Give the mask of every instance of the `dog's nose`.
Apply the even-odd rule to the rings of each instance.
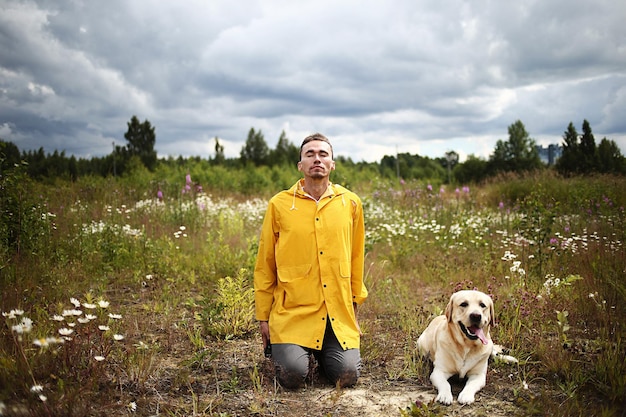
[[[473,323],[480,323],[482,319],[482,315],[478,313],[471,313],[469,317],[470,317],[470,321]]]

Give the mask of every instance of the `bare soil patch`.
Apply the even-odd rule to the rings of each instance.
[[[157,412],[169,412],[175,415],[184,415],[247,416],[341,416],[345,417],[368,416],[398,416],[414,402],[427,404],[430,415],[457,416],[508,416],[521,414],[514,402],[513,392],[516,368],[502,364],[489,370],[487,386],[477,394],[477,400],[474,404],[462,406],[457,403],[447,406],[434,403],[436,392],[430,383],[409,379],[390,380],[384,366],[364,364],[363,374],[355,387],[342,389],[332,385],[314,371],[305,388],[293,391],[283,390],[275,381],[273,367],[270,360],[263,358],[260,340],[237,340],[225,342],[215,342],[206,358],[196,364],[191,374],[186,374],[180,357],[171,357],[162,363],[158,377],[152,380],[138,400],[138,408],[151,413]],[[463,387],[463,381],[451,381],[455,398]],[[428,381],[428,375],[424,375],[420,380]],[[402,361],[400,356],[394,363]]]

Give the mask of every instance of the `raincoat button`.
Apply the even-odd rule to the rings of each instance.
[[[320,255],[323,255],[323,251],[320,251]]]

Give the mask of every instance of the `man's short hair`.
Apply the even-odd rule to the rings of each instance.
[[[320,133],[314,133],[314,134],[307,136],[303,141],[300,147],[300,160],[301,158],[303,146],[312,141],[320,141],[325,142],[329,144],[331,149],[331,158],[334,158],[333,153],[333,148],[331,143],[329,139],[322,134]]]

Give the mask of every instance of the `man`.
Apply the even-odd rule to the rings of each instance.
[[[368,293],[363,281],[364,255],[364,222],[362,204],[358,196],[340,185],[332,184],[328,178],[335,167],[331,142],[324,136],[317,133],[304,139],[301,146],[298,168],[304,177],[288,190],[280,192],[270,199],[262,228],[254,278],[256,318],[259,322],[264,348],[270,346],[278,380],[283,387],[290,389],[301,387],[309,371],[309,357],[313,353],[330,382],[346,387],[354,385],[359,377],[361,365],[360,352],[360,330],[356,315],[357,307],[365,301]]]

